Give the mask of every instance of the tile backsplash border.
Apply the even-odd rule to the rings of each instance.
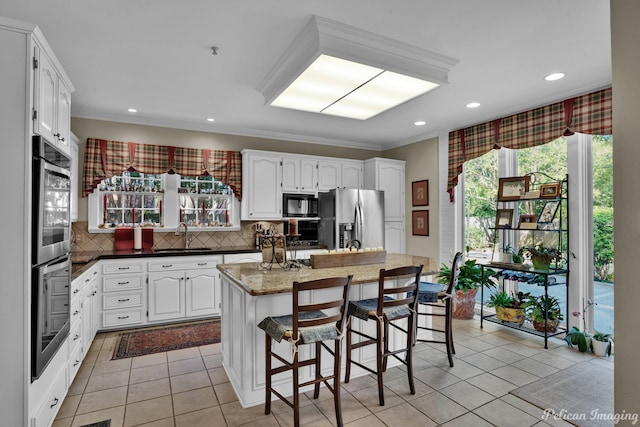
[[[237,247],[241,248],[254,247],[255,243],[255,232],[256,224],[261,224],[263,228],[268,229],[271,224],[275,225],[278,231],[282,232],[282,222],[248,221],[242,223],[239,231],[200,231],[190,227],[189,232],[193,238],[191,247]],[[72,222],[72,252],[91,251],[110,251],[115,250],[114,233],[89,233],[87,221]],[[154,248],[180,248],[183,244],[183,235],[176,236],[174,230],[154,231]]]

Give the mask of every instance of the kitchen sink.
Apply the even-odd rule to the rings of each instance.
[[[155,254],[156,253],[179,253],[200,252],[211,252],[215,250],[213,248],[205,247],[193,247],[191,248],[166,248],[154,249]]]

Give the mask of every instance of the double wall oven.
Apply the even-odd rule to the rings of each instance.
[[[54,146],[40,136],[34,136],[32,169],[33,175],[32,198],[32,234],[31,315],[32,381],[38,378],[48,363],[64,342],[69,333],[70,321],[70,283],[71,279],[70,234],[70,197],[71,183],[70,172],[71,160]]]

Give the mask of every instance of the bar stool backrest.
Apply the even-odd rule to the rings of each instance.
[[[397,306],[408,305],[410,309],[415,311],[417,309],[418,291],[418,285],[423,265],[417,266],[406,266],[388,270],[382,269],[379,272],[379,285],[377,315],[382,317],[384,308]],[[406,284],[399,286],[391,286],[387,284],[394,280],[409,280]],[[393,298],[391,299],[383,298],[386,296]]]
[[[461,252],[457,252],[454,257],[452,263],[450,279],[446,291],[447,294],[451,295],[457,285],[458,279],[460,272],[461,263],[463,255]]]
[[[352,275],[344,277],[327,278],[304,282],[293,282],[293,308],[292,329],[293,337],[298,337],[298,329],[300,328],[320,326],[334,323],[339,335],[344,331],[347,316],[346,316],[349,299],[348,287],[352,279]],[[342,288],[341,291],[329,292],[326,293],[314,292],[313,297],[314,303],[304,304],[300,303],[300,294],[309,291],[326,290],[333,288]],[[301,313],[319,311],[320,310],[327,316],[306,318],[303,314],[301,319]],[[322,297],[326,295],[326,299]]]

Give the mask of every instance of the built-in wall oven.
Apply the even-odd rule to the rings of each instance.
[[[65,340],[69,332],[69,312],[71,271],[70,250],[70,194],[71,186],[70,169],[71,161],[67,156],[40,136],[34,136],[33,146],[32,227],[31,322],[31,345],[32,349],[31,366],[32,381],[37,379]]]

